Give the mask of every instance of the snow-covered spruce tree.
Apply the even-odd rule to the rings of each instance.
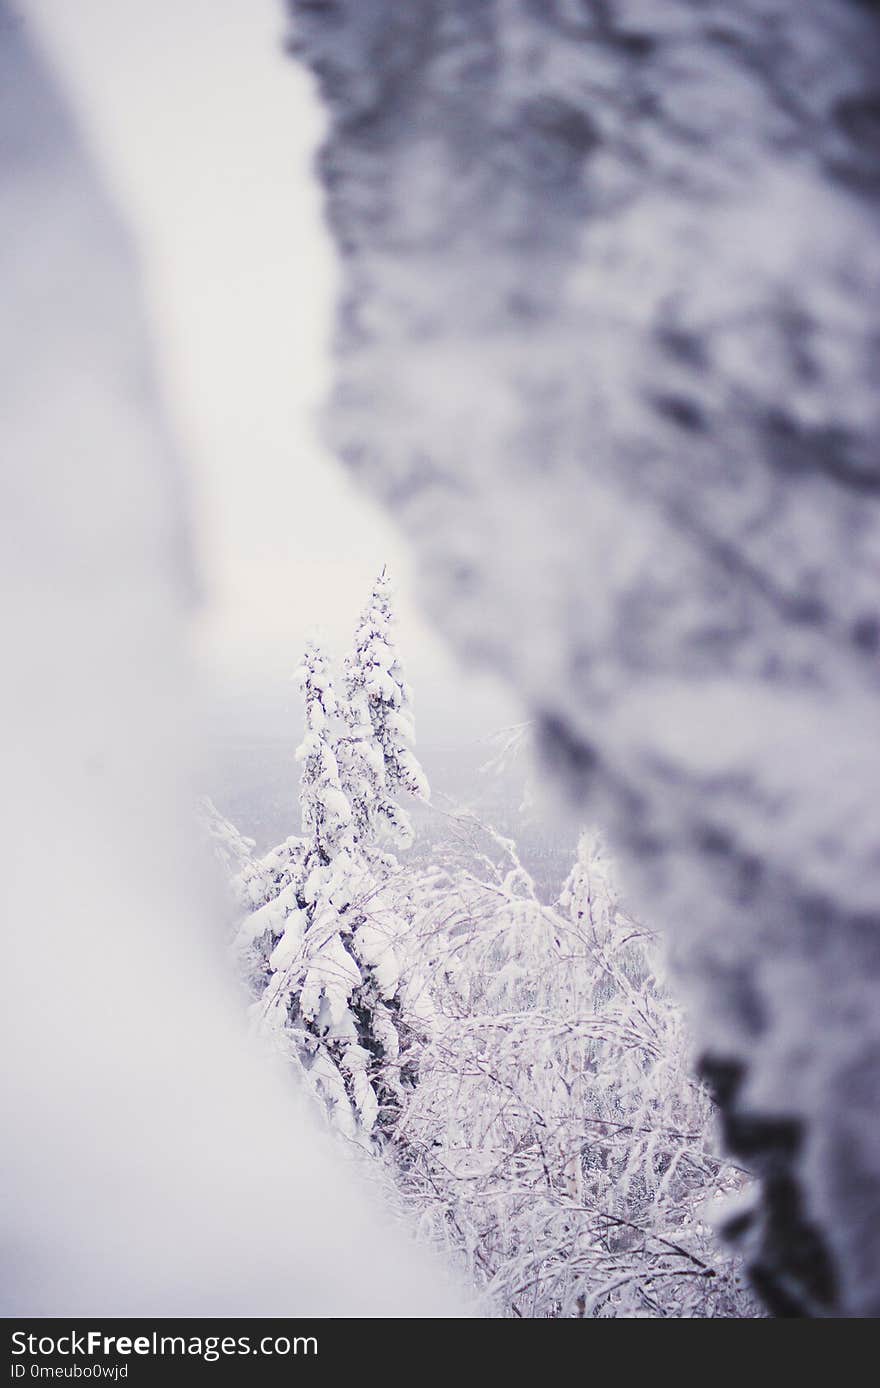
[[[350,806],[341,787],[336,752],[336,701],[331,671],[318,645],[311,643],[296,674],[304,700],[305,732],[296,755],[302,766],[300,794],[303,840],[275,851],[277,890],[243,928],[255,940],[257,957],[264,957],[264,986],[257,1009],[265,1025],[282,1036],[309,1076],[312,1085],[344,1132],[355,1133],[357,1113],[368,1129],[375,1118],[375,1100],[365,1074],[366,1065],[350,1003],[363,978],[352,950],[353,900],[361,884]]]
[[[416,939],[430,965],[436,1026],[420,1060],[420,1078],[398,1127],[399,1179],[406,1198],[437,1236],[457,1251],[500,1314],[529,1317],[590,1316],[742,1316],[756,1313],[729,1253],[717,1247],[699,1208],[709,1197],[736,1194],[743,1178],[713,1155],[711,1103],[689,1074],[683,1020],[659,980],[652,938],[622,910],[604,852],[592,837],[581,839],[577,862],[555,907],[542,904],[512,842],[487,831],[500,856],[495,869],[478,878],[468,864],[490,855],[476,842],[465,865],[430,874],[414,897],[420,917]]]
[[[262,1011],[278,1023],[297,984],[293,968],[279,975],[279,961],[287,956],[291,964],[304,940],[307,923],[304,890],[307,877],[315,863],[329,862],[340,839],[342,829],[350,823],[350,812],[339,787],[332,729],[335,701],[331,674],[319,647],[311,642],[295,675],[304,698],[305,733],[296,755],[303,764],[300,794],[303,837],[290,836],[255,864],[250,885],[250,910],[236,937],[240,965],[248,983],[262,1001]],[[317,803],[323,788],[328,792],[325,806]]]
[[[328,1108],[336,1125],[349,1136],[387,1133],[400,1106],[407,1061],[400,1051],[401,979],[395,943],[401,929],[393,883],[394,860],[376,850],[376,818],[363,810],[367,798],[362,794],[357,815],[343,783],[342,767],[351,768],[351,718],[342,716],[329,667],[318,647],[309,645],[298,676],[305,703],[305,735],[296,755],[301,764],[302,839],[288,839],[259,864],[262,898],[238,934],[249,979],[258,995],[257,1010],[265,1025],[277,1033]],[[380,762],[380,753],[365,735],[358,743],[359,765]]]
[[[406,1089],[415,1082],[414,1061],[429,1007],[423,979],[411,970],[400,980],[401,932],[407,928],[410,874],[401,874],[398,861],[389,848],[408,849],[414,840],[411,820],[400,802],[401,795],[427,801],[430,793],[427,779],[414,751],[415,736],[411,690],[406,680],[394,633],[393,589],[385,566],[375,581],[354,633],[353,646],[344,663],[344,696],[339,702],[345,730],[338,744],[341,781],[352,810],[355,836],[375,881],[366,920],[357,935],[359,946],[385,961],[385,969],[398,975],[398,987],[364,1000],[372,1012],[381,1014],[383,1035],[391,1024],[396,1038],[394,1065],[384,1064],[375,1056],[376,1087],[380,1105],[380,1128],[390,1133],[399,1115]]]
[[[351,804],[359,840],[366,847],[377,847],[385,836],[401,849],[410,846],[414,833],[408,816],[396,799],[402,793],[424,800],[430,795],[427,780],[413,750],[414,736],[411,689],[406,681],[393,634],[392,587],[386,570],[383,566],[356,629],[353,650],[345,660],[345,697],[343,709],[348,731],[343,744],[343,782]]]

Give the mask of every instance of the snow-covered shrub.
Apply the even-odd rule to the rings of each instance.
[[[395,1133],[399,1178],[405,1194],[433,1235],[457,1250],[497,1311],[513,1316],[736,1316],[756,1313],[730,1256],[718,1250],[701,1207],[708,1199],[739,1193],[745,1178],[713,1153],[711,1101],[691,1076],[682,1016],[664,989],[654,940],[620,905],[605,852],[592,836],[582,836],[575,865],[555,906],[542,905],[511,841],[489,835],[502,860],[478,877],[466,866],[447,866],[423,877],[413,897],[415,915],[410,947],[429,971],[436,1023],[419,1061],[419,1079]],[[475,842],[468,857],[489,869],[489,858]]]
[[[219,871],[219,886],[223,898],[221,908],[228,927],[237,940],[243,919],[267,902],[274,893],[275,864],[254,857],[255,840],[243,835],[233,823],[220,812],[208,796],[201,796],[197,806],[197,821],[203,841],[208,848]],[[257,961],[247,951],[242,958],[249,981]]]
[[[252,859],[252,855],[255,844],[254,840],[246,837],[220,812],[208,796],[202,796],[198,805],[198,818],[203,834],[215,857],[228,879],[234,880]]]

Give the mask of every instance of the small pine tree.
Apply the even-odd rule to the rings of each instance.
[[[308,842],[307,866],[318,869],[328,866],[341,851],[350,849],[353,841],[352,809],[341,785],[337,755],[337,739],[334,728],[338,709],[331,670],[318,645],[311,642],[306,649],[302,665],[293,678],[298,680],[304,702],[305,734],[295,756],[302,765],[300,797],[303,833]]]
[[[413,750],[414,738],[411,690],[405,679],[393,634],[392,587],[384,567],[375,583],[356,630],[353,649],[345,662],[345,690],[344,713],[348,733],[343,745],[344,780],[361,843],[378,845],[385,832],[398,847],[409,847],[414,836],[409,817],[395,799],[401,792],[426,801],[429,797],[428,782]]]

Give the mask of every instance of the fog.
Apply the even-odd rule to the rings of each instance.
[[[341,658],[374,575],[386,563],[394,576],[401,648],[416,692],[419,742],[426,765],[441,781],[452,749],[474,743],[474,760],[481,759],[480,738],[518,717],[517,706],[493,679],[460,668],[419,614],[409,550],[385,513],[359,490],[321,442],[320,411],[328,389],[336,263],[311,166],[324,124],[310,77],[284,52],[284,14],[275,0],[180,0],[172,6],[146,7],[131,0],[33,1],[29,8],[61,81],[69,91],[100,166],[130,225],[141,258],[157,368],[179,450],[187,467],[201,589],[196,635],[202,678],[203,717],[224,766],[219,777],[206,767],[205,787],[223,797],[234,739],[245,780],[258,774],[248,751],[250,740],[296,744],[300,713],[289,679],[307,637],[318,633]]]

